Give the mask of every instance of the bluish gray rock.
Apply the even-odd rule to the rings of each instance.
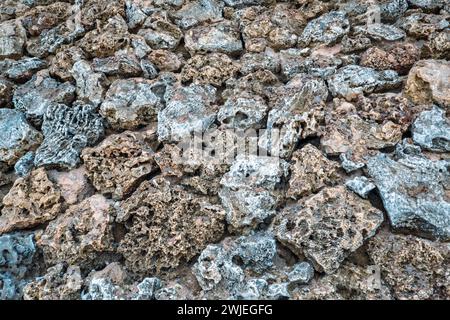
[[[20,111],[12,109],[0,109],[0,164],[3,164],[9,167],[14,165],[16,161],[28,151],[37,148],[40,144],[42,140],[42,134],[32,127],[26,120],[24,115]]]
[[[13,104],[16,109],[22,111],[31,122],[36,125],[40,125],[49,105],[56,103],[70,104],[74,100],[76,88],[69,82],[62,83],[48,76],[47,72],[35,74],[30,80],[16,89],[13,96]]]
[[[176,23],[180,28],[187,29],[203,22],[208,21],[220,20],[222,17],[223,4],[222,1],[216,0],[199,0],[189,2],[173,14],[172,15]]]
[[[295,264],[292,269],[288,274],[288,278],[290,282],[290,283],[301,284],[306,284],[310,282],[314,276],[314,269],[312,265],[310,263],[306,262],[301,262],[296,264]]]
[[[380,41],[378,40],[396,41],[401,39],[406,36],[405,32],[401,29],[391,25],[379,23],[373,23],[375,24],[370,24],[365,27],[359,27],[355,28],[357,32],[360,32],[374,40]]]
[[[329,45],[335,43],[338,39],[346,34],[350,31],[350,23],[346,16],[345,12],[337,11],[333,11],[324,14],[317,18],[310,21],[305,28],[299,40],[306,46],[312,43],[319,43]]]
[[[47,62],[43,60],[33,57],[25,57],[20,60],[15,61],[13,60],[5,60],[2,62],[0,62],[0,70],[4,68],[3,72],[6,77],[12,80],[16,81],[20,81],[29,80],[35,72],[36,72],[47,67]]]
[[[380,154],[370,159],[367,164],[368,172],[377,187],[393,228],[411,231],[423,236],[446,240],[450,239],[450,203],[446,194],[450,188],[449,161],[432,161],[417,153],[417,148],[406,153],[403,151],[396,154],[402,156],[396,161],[391,159],[385,154]]]
[[[216,89],[210,85],[202,85],[192,84],[187,87],[179,85],[167,87],[164,96],[166,103],[166,108],[158,113],[158,137],[160,141],[179,141],[189,136],[195,132],[205,132],[215,120],[217,107],[215,106],[216,96]]]
[[[372,183],[365,177],[363,176],[359,176],[349,180],[345,183],[346,187],[360,196],[365,199],[367,199],[369,192],[375,189],[377,187]]]
[[[446,116],[444,110],[434,106],[431,110],[422,112],[415,121],[412,126],[412,135],[414,142],[423,148],[434,151],[443,152],[450,152],[450,121]]]
[[[373,69],[356,65],[348,65],[337,70],[337,72],[329,78],[328,83],[329,88],[333,96],[340,96],[349,99],[353,99],[356,95],[366,93],[371,93],[385,90],[397,87],[401,84],[401,80],[396,72],[392,70],[381,71],[379,72]]]
[[[141,282],[137,285],[138,293],[136,297],[134,298],[137,300],[151,300],[155,299],[155,294],[162,286],[161,280],[159,278],[153,277],[149,277],[151,278],[146,278]]]
[[[35,166],[58,167],[69,169],[75,168],[80,161],[80,154],[83,148],[94,145],[104,136],[104,127],[102,117],[97,114],[93,106],[80,104],[70,108],[62,104],[55,104],[47,109],[42,126],[42,131],[44,135],[44,140],[41,146],[37,149],[34,162]]]
[[[35,154],[33,151],[29,151],[17,161],[14,167],[14,170],[16,174],[20,177],[24,177],[29,175],[34,166],[34,158]]]
[[[94,72],[93,68],[90,63],[84,60],[81,60],[74,63],[72,70],[72,74],[76,82],[76,87],[77,99],[85,103],[90,104],[97,106],[102,102],[108,81],[104,74],[100,72]]]

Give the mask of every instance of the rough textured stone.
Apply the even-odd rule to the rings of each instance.
[[[365,177],[363,176],[359,176],[349,180],[345,183],[346,187],[357,194],[363,198],[367,199],[369,192],[370,192],[376,188],[376,186]]]
[[[64,263],[60,263],[48,269],[46,274],[43,276],[35,279],[23,288],[24,300],[71,300],[79,298],[82,286],[82,278],[80,268],[77,266],[68,266]]]
[[[333,11],[320,16],[320,17],[309,22],[303,31],[302,35],[299,39],[306,45],[313,43],[322,43],[328,45],[335,43],[338,39],[350,31],[350,24],[344,13],[339,11]]]
[[[72,71],[74,63],[81,60],[85,60],[85,55],[82,49],[78,47],[74,46],[69,46],[63,48],[57,52],[52,60],[49,68],[49,72],[52,77],[58,78],[64,81],[69,81],[73,79],[73,75]]]
[[[376,41],[386,40],[387,41],[396,41],[401,39],[406,36],[405,32],[401,29],[391,25],[379,23],[374,23],[362,28],[358,28],[358,31]]]
[[[16,161],[28,151],[36,148],[42,142],[42,134],[29,125],[22,113],[16,110],[8,109],[0,109],[0,164],[8,166],[13,166]]]
[[[237,64],[226,55],[219,53],[214,53],[206,55],[196,55],[187,61],[181,73],[182,81],[187,82],[192,81],[196,83],[207,84],[211,84],[216,86],[220,86],[227,80],[232,77],[234,77],[237,72],[238,68]]]
[[[42,131],[44,135],[44,140],[40,147],[37,149],[34,161],[36,166],[59,167],[72,169],[78,165],[80,161],[80,154],[83,148],[96,144],[104,136],[104,130],[103,119],[95,112],[95,108],[90,105],[76,105],[70,108],[62,104],[53,104],[47,108],[42,125]]]
[[[292,158],[292,162],[290,168],[290,172],[289,187],[287,191],[287,196],[296,199],[319,191],[324,187],[332,185],[336,183],[340,180],[338,171],[339,165],[336,163],[327,159],[318,149],[310,144],[308,144],[301,149],[294,152]]]
[[[10,81],[7,80],[0,77],[0,108],[9,107],[12,105],[12,98],[14,90],[14,84]]]
[[[389,70],[378,72],[370,68],[353,65],[348,65],[338,70],[334,75],[330,77],[328,85],[333,96],[340,96],[351,100],[355,95],[363,93],[370,93],[384,90],[400,86],[400,80],[397,73],[393,70]]]
[[[391,225],[396,229],[407,229],[422,235],[443,239],[450,239],[450,204],[448,200],[449,180],[448,161],[432,161],[418,154],[402,155],[397,152],[400,157],[398,161],[390,159],[387,155],[381,154],[370,159],[367,164],[368,171],[379,191],[384,205],[389,217]]]
[[[303,254],[313,262],[316,270],[331,273],[338,269],[343,260],[351,253],[363,245],[364,241],[373,236],[383,220],[382,212],[372,207],[369,202],[360,198],[347,190],[342,186],[327,188],[303,202],[287,207],[281,211],[274,221],[274,228],[277,239],[299,255]]]
[[[431,110],[422,112],[417,118],[413,124],[412,129],[412,136],[415,143],[426,149],[434,151],[450,151],[450,120],[445,115],[444,110],[434,106]]]
[[[377,70],[394,70],[401,74],[406,74],[416,61],[419,60],[420,53],[418,48],[411,44],[402,44],[392,48],[387,51],[374,47],[367,50],[361,57],[361,65],[366,67],[373,68]]]
[[[224,175],[221,181],[223,187],[219,194],[226,212],[226,218],[232,230],[249,228],[253,228],[267,219],[275,215],[275,210],[280,196],[277,190],[283,179],[287,174],[287,163],[277,158],[238,155],[231,167],[229,172]]]
[[[120,199],[132,193],[138,184],[158,168],[154,160],[154,152],[152,147],[152,143],[156,138],[153,133],[125,132],[124,133],[110,136],[103,141],[96,148],[87,148],[83,151],[82,156],[87,172],[89,178],[95,188],[102,193],[106,195],[111,195],[116,199]]]
[[[113,219],[112,213],[113,209],[111,202],[100,195],[95,195],[78,204],[69,207],[64,214],[58,216],[58,218],[50,222],[41,237],[37,242],[38,246],[43,250],[46,263],[55,264],[62,262],[66,262],[70,264],[81,264],[88,263],[96,258],[97,254],[112,250],[111,244],[113,239],[111,223]]]
[[[192,52],[198,52],[202,53],[207,52],[219,52],[227,54],[237,54],[242,51],[243,47],[238,29],[229,21],[223,21],[216,24],[196,27],[189,30],[185,33],[185,45],[188,50]]]
[[[119,246],[119,252],[124,255],[126,267],[136,272],[146,272],[150,271],[159,273],[178,266],[183,262],[188,262],[208,244],[219,240],[224,231],[224,213],[220,206],[210,203],[207,197],[199,197],[175,185],[162,178],[157,178],[150,181],[144,181],[130,198],[121,203],[117,221],[124,221],[130,219],[129,228]]]
[[[22,56],[24,46],[26,41],[26,31],[18,20],[11,20],[0,23],[0,58],[16,58]]]
[[[380,267],[382,276],[388,285],[392,288],[394,296],[398,299],[406,300],[429,299],[448,299],[450,275],[448,267],[449,255],[450,249],[448,244],[441,244],[425,240],[411,236],[394,235],[385,232],[370,240],[368,247],[368,253],[371,259]]]
[[[43,60],[32,57],[25,57],[20,60],[16,61],[7,59],[0,63],[0,71],[2,70],[5,76],[10,79],[14,81],[18,81],[22,82],[30,79],[34,73],[40,70],[45,68],[48,64]]]
[[[443,16],[432,14],[426,14],[418,12],[411,14],[399,21],[399,23],[408,35],[421,39],[425,38],[425,39],[431,35],[435,32],[443,30],[449,27],[449,21]]]
[[[115,53],[114,57],[98,58],[94,58],[92,62],[92,67],[93,71],[104,74],[110,76],[115,76],[128,77],[139,76],[142,72],[141,64],[137,57],[131,52],[124,50],[122,50]]]
[[[60,214],[63,208],[63,201],[60,190],[56,187],[54,183],[50,181],[44,169],[39,169],[34,171],[27,177],[17,179],[9,192],[3,199],[3,203],[4,207],[1,211],[0,220],[0,234],[20,229],[28,229],[52,220]]]
[[[143,28],[139,30],[138,35],[142,36],[146,41],[149,46],[153,49],[168,49],[172,50],[176,48],[180,42],[183,36],[183,34],[180,29],[169,21],[165,19],[158,17],[154,18],[152,17],[147,18],[143,25]]]
[[[47,72],[43,71],[42,73],[37,73],[26,83],[20,86],[15,90],[13,98],[14,107],[24,113],[29,120],[35,124],[40,125],[45,114],[49,106],[55,103],[71,104],[75,97],[75,87],[68,82],[61,83],[50,77]]]
[[[106,83],[107,85],[107,80],[104,74],[100,73],[94,73],[91,65],[87,61],[81,60],[74,63],[72,70],[73,76],[76,82],[76,89],[77,97],[78,101],[82,101],[83,103],[90,104],[97,106],[100,104],[103,99]]]
[[[409,74],[405,88],[405,93],[415,104],[429,104],[433,102],[444,107],[450,107],[450,62],[443,60],[420,60],[414,65]]]
[[[204,132],[214,121],[216,117],[216,111],[217,107],[213,104],[216,102],[216,89],[210,85],[202,85],[192,84],[187,87],[179,85],[172,87],[168,87],[164,95],[164,99],[167,107],[158,113],[158,137],[160,141],[178,141],[195,132]]]
[[[131,130],[150,123],[152,121],[156,120],[158,112],[163,108],[162,99],[158,96],[159,84],[142,78],[135,78],[131,79],[121,79],[113,82],[106,94],[105,99],[101,105],[100,113],[107,121],[110,126],[116,130]]]
[[[221,1],[213,0],[202,0],[198,1],[191,1],[187,3],[172,15],[175,20],[175,22],[180,28],[186,29],[197,25],[203,22],[219,20],[222,18],[222,14],[223,4]]]
[[[63,198],[68,205],[72,205],[77,203],[81,201],[90,196],[93,192],[93,188],[88,182],[86,169],[83,167],[82,167],[66,172],[65,171],[49,170],[48,174],[51,180],[55,182],[59,189]]]

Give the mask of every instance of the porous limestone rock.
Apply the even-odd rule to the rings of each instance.
[[[129,270],[139,273],[148,273],[149,271],[159,273],[169,270],[189,261],[209,244],[218,241],[225,231],[224,216],[223,210],[219,205],[211,203],[207,197],[196,195],[185,190],[180,186],[171,183],[163,178],[156,178],[152,180],[143,182],[131,197],[121,202],[117,218],[118,223],[129,220],[126,234],[119,244],[119,252],[125,257],[125,264]]]
[[[132,130],[156,120],[158,112],[163,108],[163,103],[158,95],[159,83],[141,78],[133,78],[131,79],[121,79],[114,81],[107,92],[104,100],[101,105],[100,111],[101,115],[105,118],[110,126],[116,130]]]
[[[131,194],[141,181],[146,178],[158,168],[154,160],[154,152],[152,146],[152,142],[157,138],[150,132],[133,132],[127,131],[123,133],[109,136],[96,147],[83,149],[82,158],[89,178],[96,190],[106,195],[112,195],[114,199],[121,199]]]
[[[2,109],[0,111],[0,165],[13,166],[15,162],[27,152],[27,151],[32,150],[38,147],[42,140],[42,134],[28,124],[23,114],[19,111],[11,109]]]
[[[275,215],[275,210],[280,199],[280,192],[279,187],[287,173],[288,164],[283,160],[273,157],[265,157],[253,155],[244,155],[240,154],[236,158],[231,167],[229,172],[222,177],[221,184],[223,187],[219,193],[223,205],[226,211],[226,219],[232,230],[236,230],[254,228],[259,224],[263,223],[269,218]]]
[[[320,150],[310,144],[308,144],[301,149],[297,150],[293,153],[290,168],[290,174],[289,185],[286,196],[296,199],[318,192],[324,187],[333,185],[340,180],[339,171],[339,165],[325,157]]]
[[[221,53],[212,53],[205,55],[196,55],[189,59],[184,66],[181,73],[182,81],[187,82],[191,81],[202,84],[211,84],[219,87],[226,81],[236,75],[238,69],[238,65],[226,55]]]
[[[450,121],[448,117],[446,117],[444,110],[434,106],[431,110],[422,112],[413,123],[411,131],[414,142],[423,148],[434,151],[449,152],[450,150]]]
[[[360,62],[362,66],[373,68],[377,70],[393,70],[401,74],[406,74],[416,61],[419,60],[420,54],[419,48],[412,44],[400,44],[386,51],[376,47],[372,47],[362,54]]]
[[[415,104],[426,104],[435,103],[443,107],[450,107],[450,62],[443,60],[419,60],[409,72],[404,92]]]
[[[44,136],[44,140],[40,147],[37,149],[34,161],[35,166],[58,167],[72,169],[76,167],[80,161],[80,154],[83,148],[94,145],[104,136],[104,127],[103,120],[95,111],[95,107],[89,105],[77,104],[71,108],[62,104],[53,104],[48,107],[43,119],[42,130]]]
[[[333,96],[339,96],[350,100],[358,94],[376,92],[398,87],[401,83],[397,73],[393,70],[377,71],[373,69],[356,65],[348,65],[342,68],[341,68],[333,75],[329,78],[328,83],[329,88]]]
[[[24,300],[72,300],[79,299],[82,286],[82,277],[80,267],[76,266],[68,265],[65,263],[58,263],[58,264],[48,269],[46,274],[36,278],[25,286],[23,289]]]
[[[109,252],[113,250],[112,244],[113,238],[112,232],[113,210],[112,202],[101,195],[96,194],[78,204],[69,207],[65,212],[49,223],[42,235],[37,241],[37,245],[43,250],[45,262],[49,264],[56,264],[62,262],[66,262],[71,265],[76,264],[82,265],[90,263],[102,252]]]
[[[449,182],[448,161],[443,160],[437,161],[432,161],[418,153],[406,154],[397,152],[397,162],[384,154],[380,154],[370,159],[367,164],[368,172],[377,187],[393,228],[402,230],[406,229],[421,235],[445,240],[450,238],[450,203],[448,199]],[[396,150],[401,152],[398,145]]]
[[[313,262],[316,270],[331,273],[337,270],[346,257],[363,245],[365,240],[373,236],[383,221],[383,212],[371,206],[370,202],[363,200],[342,186],[325,188],[317,194],[301,202],[285,207],[275,218],[273,225],[276,237],[279,241],[288,247],[299,256],[303,254]]]
[[[392,290],[394,297],[401,300],[448,299],[450,292],[449,284],[450,282],[450,272],[448,265],[450,248],[448,243],[441,244],[436,242],[432,242],[409,235],[405,236],[391,234],[387,232],[383,232],[370,240],[368,244],[368,255],[372,260],[380,269],[382,277]]]
[[[3,199],[3,208],[0,215],[0,234],[16,230],[27,229],[37,226],[54,219],[60,214],[63,208],[63,199],[59,189],[48,177],[44,169],[41,168],[34,171],[27,177],[17,179],[9,192]]]

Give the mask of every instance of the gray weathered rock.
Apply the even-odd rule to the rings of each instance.
[[[29,151],[17,161],[14,167],[14,170],[16,174],[20,177],[24,177],[28,175],[30,173],[34,166],[34,160],[35,154],[33,151]]]
[[[325,14],[309,22],[305,28],[300,38],[300,41],[307,45],[311,43],[322,43],[328,45],[335,43],[339,38],[348,33],[350,29],[350,25],[349,21],[346,17],[345,13],[340,11],[333,11]]]
[[[379,191],[385,208],[387,212],[392,226],[396,229],[406,229],[426,236],[445,240],[450,238],[450,204],[447,195],[449,189],[450,175],[448,171],[448,161],[432,161],[419,154],[398,154],[401,158],[397,161],[392,160],[386,154],[381,154],[370,159],[367,164],[368,171]]]
[[[164,99],[167,107],[158,113],[158,137],[160,141],[179,141],[195,132],[203,132],[209,128],[216,118],[216,107],[214,104],[216,100],[216,89],[210,85],[202,85],[192,84],[187,87],[179,85],[172,87],[168,87],[164,95]]]
[[[20,81],[29,80],[35,72],[45,68],[47,66],[47,62],[43,60],[33,57],[25,57],[20,60],[16,61],[12,60],[6,60],[0,63],[0,70],[5,69],[4,74],[10,79],[16,81]]]
[[[233,129],[250,129],[248,128],[259,129],[265,125],[263,122],[269,108],[264,99],[259,96],[245,93],[239,96],[233,96],[228,99],[220,109],[216,118],[222,123],[222,127]]]
[[[135,129],[143,125],[149,124],[151,121],[156,120],[157,114],[163,107],[163,103],[157,93],[159,87],[159,83],[141,78],[134,78],[132,79],[120,79],[113,82],[106,94],[105,99],[101,105],[100,113],[107,121],[112,128],[116,130],[131,129]]]
[[[37,148],[42,140],[42,134],[27,123],[24,115],[19,111],[11,109],[0,109],[0,164],[4,164],[7,166],[13,166],[17,160],[21,157],[28,151]]]
[[[28,82],[20,86],[14,91],[13,102],[15,108],[23,112],[25,115],[33,124],[40,125],[48,107],[54,103],[59,103],[70,104],[74,99],[76,89],[71,83],[67,82],[61,83],[52,78],[45,72],[36,74]]]
[[[203,22],[209,21],[220,20],[222,17],[223,4],[222,1],[214,0],[200,0],[198,1],[193,1],[189,2],[177,11],[172,14],[176,24],[183,29],[187,29]]]
[[[292,269],[288,274],[288,278],[291,283],[302,284],[306,284],[310,282],[314,276],[314,270],[310,263],[306,262],[301,262],[296,264],[295,264]]]
[[[14,83],[8,80],[4,79],[0,77],[0,108],[9,107],[11,106],[12,102],[12,98],[14,90]]]
[[[243,50],[243,46],[238,28],[229,21],[225,20],[218,23],[204,26],[195,27],[189,30],[185,34],[185,47],[191,52],[198,52],[202,53],[209,52],[219,52],[229,54],[238,54]]]
[[[285,161],[275,157],[266,157],[251,155],[247,156],[239,154],[230,169],[231,170],[222,177],[221,183],[223,187],[219,193],[223,205],[226,211],[226,219],[232,229],[242,229],[253,228],[275,214],[275,210],[279,199],[279,191],[277,187],[287,175],[288,165]]]
[[[149,16],[144,23],[143,28],[139,29],[138,35],[142,36],[146,41],[149,46],[153,49],[168,49],[172,50],[176,48],[180,42],[183,36],[183,34],[177,26],[166,20],[160,19],[156,19],[155,21]]]
[[[376,92],[385,90],[399,86],[401,81],[396,71],[390,70],[382,71],[378,72],[373,69],[356,65],[348,65],[338,70],[334,75],[330,77],[328,82],[329,88],[333,96],[340,96],[350,100],[358,94]]]
[[[102,102],[107,81],[106,76],[102,73],[98,73],[94,72],[92,67],[89,62],[82,60],[76,62],[73,66],[72,71],[73,76],[76,82],[76,87],[77,99],[80,101],[97,106]]]
[[[9,58],[16,58],[22,56],[24,46],[27,38],[26,35],[26,31],[22,25],[19,20],[11,20],[0,23],[0,59]]]
[[[349,180],[345,183],[346,187],[357,194],[363,198],[367,199],[369,192],[375,189],[376,187],[374,184],[369,181],[366,177],[362,176],[359,176]]]
[[[435,106],[431,110],[422,112],[415,121],[412,126],[412,136],[415,143],[428,150],[448,152],[450,151],[450,120],[445,115],[445,111]]]
[[[401,29],[391,25],[379,23],[375,23],[369,25],[365,27],[357,27],[357,31],[362,33],[366,35],[374,40],[379,40],[396,41],[401,39],[406,36],[405,32]]]
[[[103,137],[104,133],[103,119],[96,113],[93,106],[80,104],[70,108],[62,104],[55,104],[49,107],[45,115],[42,127],[42,131],[44,135],[44,140],[41,146],[37,149],[34,162],[36,166],[59,167],[71,169],[77,166],[80,161],[80,154],[83,148],[94,145]]]
[[[135,55],[126,51],[117,51],[113,57],[99,58],[94,58],[92,62],[92,67],[94,72],[103,73],[106,75],[109,75],[125,77],[134,77],[139,76],[142,72],[141,63]]]

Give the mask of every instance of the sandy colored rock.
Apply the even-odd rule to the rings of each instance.
[[[140,132],[125,132],[121,134],[111,135],[94,148],[87,148],[83,150],[82,156],[87,172],[89,179],[95,188],[104,195],[111,195],[116,199],[120,199],[132,193],[142,180],[146,178],[158,168],[154,160],[154,153],[152,146],[156,138],[154,135]]]
[[[317,194],[301,202],[286,207],[276,216],[273,225],[277,239],[292,250],[297,255],[303,254],[314,263],[315,269],[327,273],[333,273],[349,254],[361,247],[367,239],[373,236],[383,220],[383,212],[371,206],[369,202],[348,191],[342,186],[326,188]]]
[[[438,243],[425,240],[409,235],[405,236],[391,234],[384,231],[369,241],[368,248],[368,254],[373,261],[381,270],[381,275],[384,280],[392,289],[395,298],[403,300],[441,299],[446,300],[449,296],[450,271],[448,267],[450,249],[448,243]]]
[[[443,60],[419,60],[413,67],[409,73],[404,92],[415,104],[429,104],[434,102],[443,107],[450,107],[450,62]]]
[[[90,184],[87,177],[87,170],[83,167],[81,167],[67,172],[63,171],[51,170],[47,172],[52,181],[55,181],[55,183],[58,187],[60,191],[63,198],[68,205],[72,205],[77,203],[83,200],[92,194],[94,190]]]
[[[16,230],[31,228],[54,219],[63,211],[63,200],[60,189],[49,179],[45,170],[41,168],[34,171],[27,177],[17,179],[9,192],[3,199],[3,207],[0,217],[0,233],[4,233]]]
[[[82,287],[82,277],[80,269],[78,266],[68,266],[62,262],[53,267],[49,268],[44,276],[36,279],[25,286],[23,290],[24,294],[24,300],[68,300],[79,299]]]
[[[308,144],[301,149],[294,152],[291,160],[290,171],[291,174],[289,182],[289,187],[287,191],[287,196],[296,199],[306,196],[312,193],[316,193],[325,186],[329,186],[337,183],[340,179],[338,171],[339,165],[335,162],[328,160],[317,148],[310,144]]]
[[[66,262],[70,264],[81,264],[88,263],[96,258],[96,256],[102,252],[108,252],[113,250],[112,243],[112,235],[111,224],[113,220],[113,210],[112,203],[101,195],[98,194],[86,199],[77,205],[71,206],[55,220],[49,223],[37,244],[43,251],[46,263],[51,264],[56,264],[62,262]]]
[[[224,219],[225,214],[219,205],[210,203],[207,197],[202,197],[191,193],[178,186],[173,184],[162,178],[156,178],[150,181],[144,181],[130,198],[121,203],[117,219],[123,222],[130,219],[128,230],[119,246],[119,251],[124,256],[126,267],[135,272],[162,272],[169,270],[189,261],[210,243],[219,240],[225,230]]]

